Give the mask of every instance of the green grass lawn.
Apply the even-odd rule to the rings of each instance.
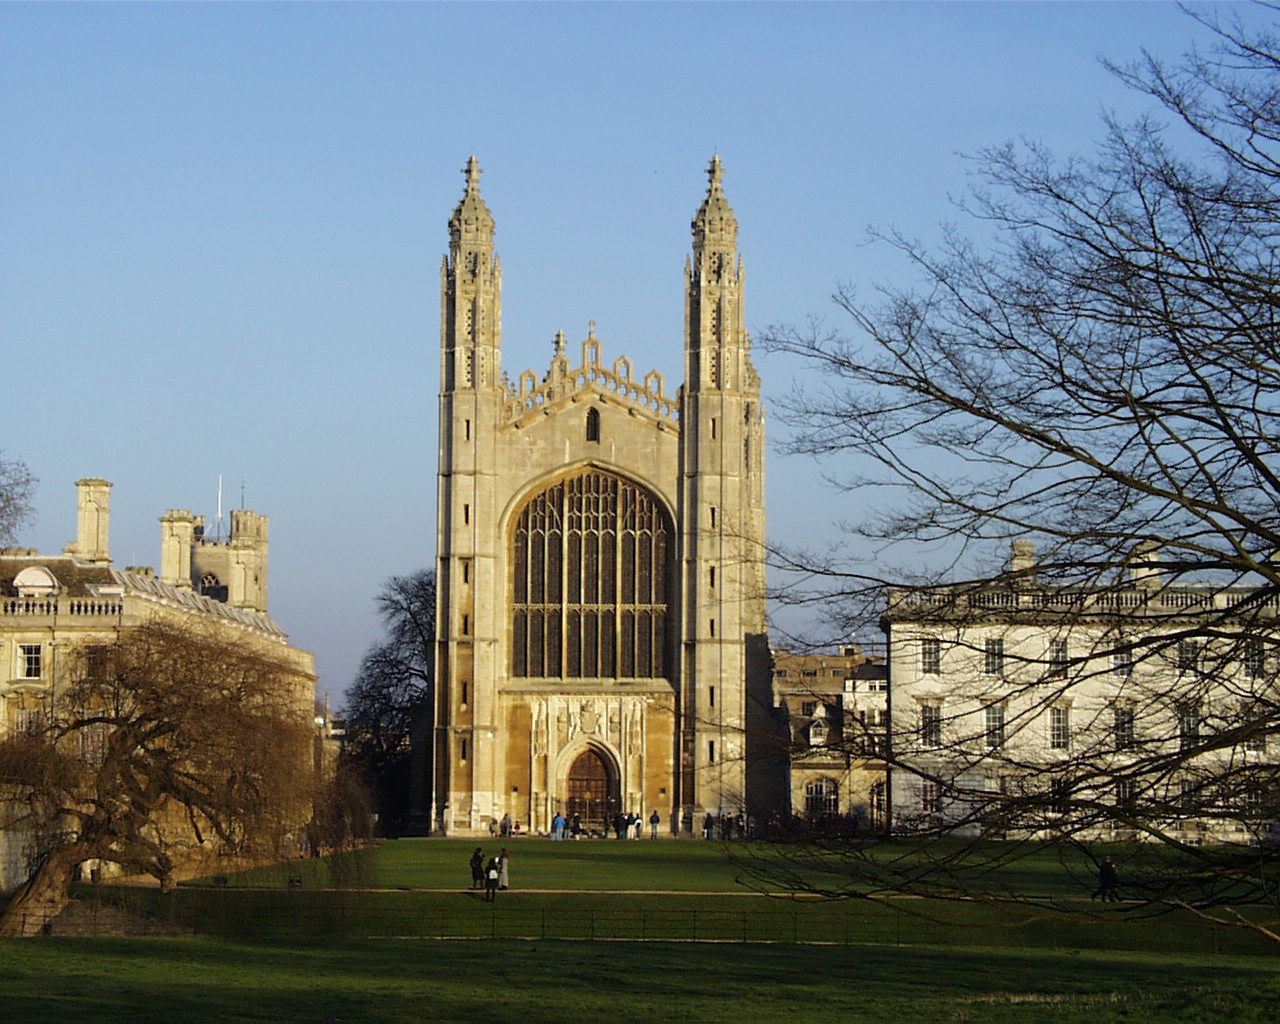
[[[172,1022],[234,1021],[453,1022],[680,1021],[749,1023],[766,1022],[916,1024],[921,1021],[1042,1022],[1273,1022],[1280,992],[1273,961],[1256,958],[1175,958],[1078,952],[1034,953],[967,948],[916,950],[887,947],[809,947],[757,945],[366,940],[246,942],[208,939],[98,940],[67,939],[3,942],[3,1018],[9,1022],[85,1021]]]
[[[528,838],[508,841],[513,889],[564,889],[714,892],[740,889],[739,870],[730,861],[719,843],[684,841],[623,841],[589,840],[556,843],[543,839]],[[230,876],[231,885],[282,885],[290,873],[300,872],[307,887],[339,885],[399,888],[464,889],[470,885],[470,855],[480,845],[487,857],[497,854],[502,844],[495,841],[439,840],[392,840],[381,843],[371,855],[300,861]]]
[[[467,860],[475,843],[459,840],[398,840],[337,858],[291,862],[228,877],[225,885],[191,884],[169,894],[126,887],[85,887],[86,898],[117,902],[207,935],[234,938],[368,937],[617,940],[670,940],[955,946],[1050,950],[1077,949],[1187,954],[1276,954],[1276,944],[1246,929],[1214,927],[1183,911],[1154,914],[1136,904],[1090,904],[1057,859],[1019,866],[1035,894],[1066,876],[1072,899],[958,901],[908,898],[833,900],[767,895],[739,883],[740,867],[729,855],[743,852],[713,843],[519,840],[510,844],[512,889],[491,906],[471,890]],[[291,874],[302,877],[300,889],[288,886]]]
[[[557,843],[538,838],[521,838],[504,843],[510,853],[513,888],[630,891],[718,892],[785,888],[778,882],[759,882],[752,866],[786,867],[818,886],[838,886],[851,880],[839,854],[820,854],[806,846],[690,841],[587,840]],[[307,887],[465,888],[469,883],[469,857],[478,844],[488,858],[504,844],[492,840],[387,840],[365,855],[300,861],[230,876],[230,885],[282,885],[290,873],[301,873]],[[983,875],[977,884],[991,891],[1009,891],[1045,897],[1087,895],[1096,883],[1096,867],[1079,851],[1040,850]],[[910,857],[910,847],[904,843],[895,848],[899,855]]]
[[[736,882],[741,869],[718,843],[669,841],[556,843],[531,839],[511,842],[513,888],[490,905],[468,890],[471,841],[400,839],[342,858],[287,863],[163,894],[153,888],[85,887],[85,899],[111,901],[196,927],[192,938],[5,940],[0,945],[0,1021],[179,1021],[647,1021],[950,1022],[1273,1021],[1280,993],[1275,944],[1242,929],[1211,928],[1182,913],[1156,916],[1078,899],[1027,903],[901,899],[835,901],[759,894]],[[1020,883],[1026,892],[1079,895],[1089,873],[1048,852],[992,882],[998,892]]]

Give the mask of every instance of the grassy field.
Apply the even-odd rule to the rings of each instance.
[[[8,941],[3,947],[3,1018],[10,1023],[70,1020],[147,1022],[202,1021],[455,1022],[695,1021],[753,1024],[766,1022],[916,1024],[921,1021],[1024,1022],[1273,1022],[1280,991],[1273,961],[1253,958],[1175,958],[1087,953],[1025,953],[966,948],[922,950],[867,947],[802,947],[779,945],[377,941],[373,940],[246,942],[206,939]]]
[[[628,841],[594,840],[555,843],[541,838],[509,840],[514,888],[558,890],[716,892],[745,890],[752,861],[777,859],[777,852],[792,849],[768,844],[726,844],[697,841]],[[394,840],[381,843],[373,856],[297,862],[229,877],[230,885],[280,885],[293,872],[301,872],[306,886],[376,886],[396,888],[457,888],[469,885],[469,856],[478,844],[487,857],[499,852],[499,841],[437,840]],[[992,891],[1005,889],[1036,896],[1088,895],[1096,883],[1096,868],[1084,855],[1046,850],[1018,860],[984,879]],[[838,858],[806,858],[800,871],[812,882],[825,886],[847,881]]]
[[[10,940],[0,943],[0,1018],[6,1021],[457,1021],[700,1021],[896,1022],[1273,1021],[1280,994],[1275,945],[1242,930],[1208,928],[1187,917],[1134,915],[1132,907],[1103,906],[1079,897],[1090,871],[1050,854],[1018,867],[1016,876],[1031,894],[1072,895],[1038,905],[901,899],[828,901],[761,895],[736,883],[740,869],[718,844],[695,842],[512,842],[512,889],[491,906],[468,890],[471,842],[400,840],[351,857],[283,864],[163,895],[153,889],[98,886],[91,896],[191,924],[200,934],[191,938]]]
[[[662,891],[711,892],[740,889],[738,872],[718,843],[678,841],[616,841],[594,840],[556,843],[541,839],[520,839],[505,843],[510,853],[513,887],[523,890]],[[470,884],[469,858],[478,844],[489,857],[497,854],[501,845],[497,841],[431,840],[391,840],[378,846],[371,856],[301,861],[228,877],[231,885],[280,885],[290,873],[301,872],[306,887],[338,885],[397,888],[464,889]]]
[[[170,895],[129,887],[85,887],[86,899],[114,904],[208,935],[229,938],[441,938],[710,941],[975,946],[1011,949],[1125,951],[1149,953],[1275,955],[1275,944],[1249,930],[1213,926],[1186,912],[1152,913],[1135,904],[1093,904],[1084,897],[1092,880],[1074,881],[1068,866],[1051,857],[1017,867],[1035,900],[956,901],[906,898],[831,900],[763,893],[738,883],[740,869],[718,844],[695,842],[603,842],[555,843],[530,839],[510,844],[512,889],[490,906],[468,888],[471,842],[400,840],[344,857],[294,862],[185,886]],[[299,888],[289,886],[291,875],[302,880]]]

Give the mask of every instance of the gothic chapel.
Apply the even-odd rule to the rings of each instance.
[[[480,168],[473,156],[465,168],[466,189],[449,222],[449,253],[443,260],[438,495],[437,683],[429,787],[433,827],[450,834],[480,833],[506,814],[534,833],[548,830],[555,812],[580,815],[584,827],[595,828],[615,812],[660,813],[663,832],[687,830],[707,813],[762,813],[775,803],[765,756],[757,751],[770,719],[770,670],[764,606],[764,418],[743,315],[745,274],[737,248],[737,220],[724,195],[719,157],[711,159],[708,191],[692,222],[693,252],[685,267],[684,382],[673,397],[657,371],[640,377],[626,356],[608,361],[594,327],[574,350],[560,333],[547,373],[523,372],[514,383],[501,369],[501,267],[494,248],[494,220],[479,190]]]

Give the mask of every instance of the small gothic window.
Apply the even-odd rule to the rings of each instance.
[[[201,577],[199,593],[202,595],[224,603],[228,600],[228,588],[221,584],[217,576],[212,573],[206,573]]]
[[[600,418],[598,410],[593,408],[588,410],[586,418],[586,442],[600,442]]]

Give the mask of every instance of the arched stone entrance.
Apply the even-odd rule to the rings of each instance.
[[[607,755],[592,747],[587,747],[573,760],[566,777],[566,816],[579,815],[584,828],[608,827],[608,822],[620,809],[618,774]]]

